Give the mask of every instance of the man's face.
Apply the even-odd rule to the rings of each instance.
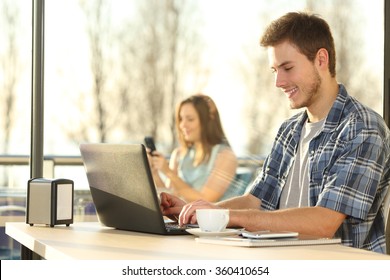
[[[270,66],[275,75],[275,86],[281,89],[286,95],[289,100],[291,109],[296,109],[305,107],[310,108],[319,99],[319,90],[321,86],[321,78],[313,62],[309,61],[306,56],[302,54],[289,42],[285,41],[277,45],[268,48],[268,53]]]

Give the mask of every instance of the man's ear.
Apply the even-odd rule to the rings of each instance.
[[[329,56],[328,51],[324,48],[322,48],[318,50],[316,57],[317,63],[321,70],[327,70],[328,68],[329,60]]]

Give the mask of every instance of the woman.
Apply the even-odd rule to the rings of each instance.
[[[186,99],[180,103],[176,111],[176,127],[179,143],[179,147],[173,151],[168,164],[163,155],[156,151],[152,153],[151,164],[153,172],[153,176],[157,186],[168,188],[175,194],[187,201],[191,201],[202,199],[213,202],[235,195],[234,188],[234,179],[238,163],[236,157],[227,140],[222,127],[219,114],[216,105],[210,97],[200,94],[196,94]],[[160,176],[160,172],[166,177],[164,183]]]

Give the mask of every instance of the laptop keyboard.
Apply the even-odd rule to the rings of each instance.
[[[189,228],[194,228],[198,227],[197,225],[193,224],[189,225],[185,225],[181,226],[177,223],[175,222],[167,222],[169,223],[165,223],[165,224],[167,231],[171,232],[174,231],[184,231]]]
[[[181,226],[177,223],[171,222],[173,223],[165,223],[166,228],[172,230],[181,230],[186,229],[186,226]]]

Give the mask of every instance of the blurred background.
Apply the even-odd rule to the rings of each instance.
[[[259,46],[259,38],[270,21],[289,11],[309,10],[320,15],[330,23],[336,42],[338,80],[347,86],[349,93],[382,114],[383,96],[383,1],[345,0],[299,0],[295,1],[281,0],[185,0],[96,0],[90,1],[69,0],[65,1],[46,1],[45,6],[44,151],[45,155],[79,157],[79,142],[141,143],[146,135],[154,136],[158,150],[168,155],[175,146],[174,115],[175,106],[184,97],[199,92],[209,95],[215,100],[220,111],[224,128],[238,157],[255,160],[267,154],[280,121],[297,112],[290,110],[285,97],[274,85],[273,76],[269,68],[266,51]],[[31,93],[32,2],[20,0],[2,0],[0,6],[0,155],[28,156],[30,151]],[[8,188],[25,188],[25,183],[29,178],[28,168],[24,166],[0,165],[0,186]],[[69,174],[82,180],[84,175],[81,167],[58,167],[56,177]],[[85,181],[76,184],[75,188],[87,188]]]
[[[345,84],[350,94],[383,115],[384,0],[295,0],[133,0],[45,1],[44,86],[44,176],[50,178],[67,178],[75,181],[75,212],[76,216],[95,215],[79,151],[79,143],[84,142],[142,143],[144,136],[154,136],[158,150],[169,156],[175,145],[174,115],[176,103],[193,93],[203,93],[212,97],[219,108],[224,128],[233,149],[240,159],[240,166],[253,176],[269,149],[281,121],[298,112],[290,110],[285,96],[274,86],[273,75],[269,69],[266,51],[259,46],[260,36],[270,21],[290,11],[308,10],[318,14],[328,21],[333,31],[337,54],[337,74],[339,82]],[[27,182],[30,177],[29,161],[31,140],[32,44],[32,1],[18,0],[0,0],[0,255],[0,259],[18,258],[18,245],[4,235],[4,221],[24,219]]]

